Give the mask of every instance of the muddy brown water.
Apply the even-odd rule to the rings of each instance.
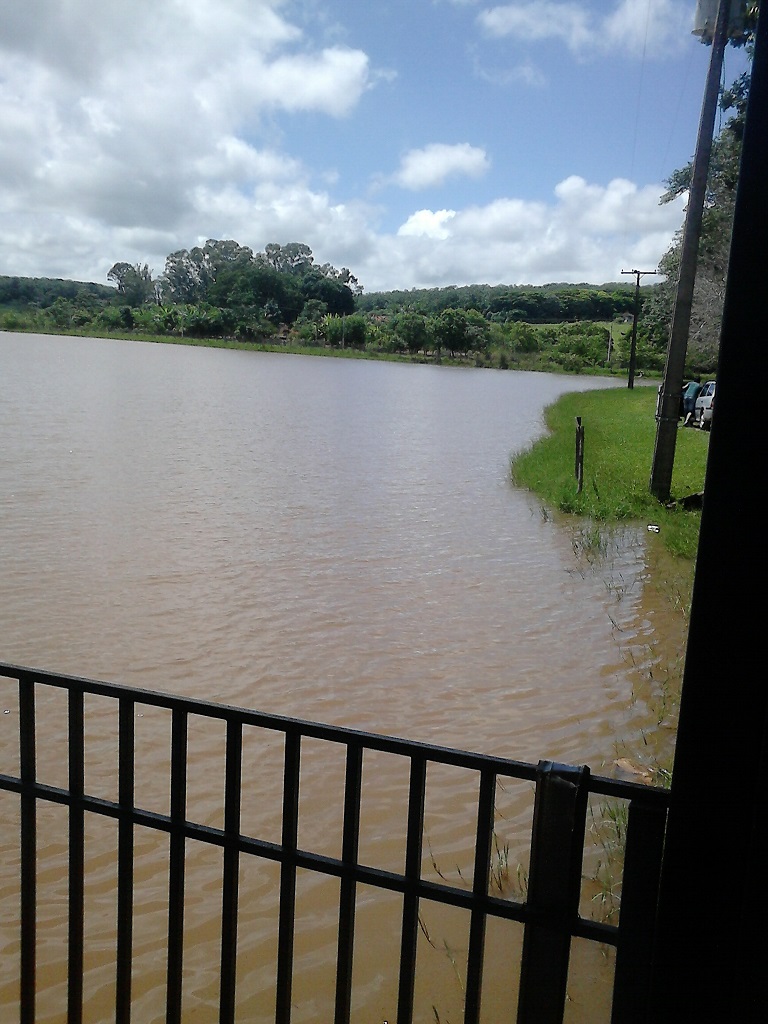
[[[629,776],[670,760],[675,728],[674,688],[686,634],[677,596],[687,586],[642,523],[594,537],[548,513],[508,482],[508,458],[543,432],[543,408],[565,392],[624,385],[604,379],[341,360],[123,342],[0,333],[0,503],[0,660],[530,761],[547,758]],[[217,1021],[221,854],[192,848],[188,852],[184,1021]],[[136,831],[134,1020],[163,1021],[167,839]],[[63,808],[41,808],[39,1021],[64,1021],[66,1008],[66,818]],[[339,883],[302,875],[299,880],[294,1021],[331,1020]],[[242,867],[238,1019],[268,1022],[274,1015],[276,869],[262,864]],[[111,1020],[114,995],[114,823],[88,822],[85,1020]],[[359,895],[352,1019],[365,1024],[395,1020],[400,903],[362,890]],[[416,1020],[458,1024],[468,923],[457,910],[427,908],[420,945]],[[473,779],[448,768],[429,775],[425,876],[471,880]],[[366,760],[360,858],[376,867],[402,868],[406,778],[394,758],[379,755]],[[326,745],[309,743],[303,757],[300,846],[338,856],[342,762]],[[0,874],[0,1012],[10,1022],[18,1006],[18,801],[3,792]],[[264,838],[278,840],[282,745],[255,731],[245,739],[244,824]],[[223,730],[192,725],[188,808],[195,821],[220,826],[223,785]],[[501,886],[511,896],[524,886],[532,794],[522,783],[499,792],[496,811]],[[137,709],[137,804],[167,813],[169,716],[147,707]],[[591,944],[576,942],[567,1014],[568,1021],[608,1021],[612,954]],[[483,1020],[491,1024],[513,1015],[521,929],[507,922],[490,926]],[[115,714],[106,700],[88,702],[86,788],[95,795],[115,796]],[[63,786],[67,739],[61,735],[62,694],[40,698],[39,776]],[[584,910],[612,913],[601,827],[585,863]],[[12,687],[0,680],[0,771],[16,771],[17,701]]]

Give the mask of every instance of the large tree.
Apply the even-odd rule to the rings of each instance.
[[[123,262],[118,262],[107,272],[107,279],[115,282],[118,293],[124,302],[130,306],[139,306],[146,302],[157,298],[151,270],[147,264],[139,264],[133,265]]]
[[[230,322],[232,315],[250,330],[254,324],[266,319],[276,323],[294,323],[308,304],[310,314],[320,304],[325,312],[341,316],[352,314],[355,308],[355,296],[361,289],[356,279],[346,267],[338,270],[329,264],[316,265],[310,247],[302,243],[269,244],[259,254],[233,240],[208,239],[203,246],[175,251],[167,257],[163,276],[159,282],[164,302],[173,305],[198,306],[208,304],[228,313],[225,321]],[[118,289],[129,305],[140,305],[145,299],[139,283],[146,277],[142,268],[119,262],[107,275],[118,284]]]
[[[164,292],[170,301],[178,303],[194,303],[208,300],[210,289],[222,271],[248,267],[253,262],[253,253],[251,249],[232,240],[222,240],[208,239],[203,247],[195,247],[191,250],[178,250],[167,257],[163,278]]]

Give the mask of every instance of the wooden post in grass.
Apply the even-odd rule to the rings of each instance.
[[[576,423],[575,454],[575,474],[578,485],[578,493],[581,493],[583,486],[583,468],[584,446],[584,429],[581,416],[576,416]]]

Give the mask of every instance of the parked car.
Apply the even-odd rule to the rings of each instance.
[[[693,419],[694,423],[702,429],[710,429],[714,407],[716,382],[712,380],[705,383],[697,398],[695,403]]]

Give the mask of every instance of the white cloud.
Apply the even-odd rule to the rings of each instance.
[[[413,190],[417,190],[441,185],[447,178],[457,176],[480,177],[488,170],[490,163],[487,154],[483,149],[464,143],[450,145],[439,143],[432,143],[420,149],[409,150],[402,158],[400,167],[392,180],[401,187]]]
[[[630,264],[652,270],[668,247],[682,220],[683,200],[659,206],[661,187],[639,188],[620,178],[601,186],[572,175],[557,185],[550,203],[505,198],[459,210],[419,210],[406,220],[394,237],[382,237],[356,272],[369,290],[401,287],[401,267],[408,266],[411,286],[420,287],[475,283],[542,284],[551,282],[598,283],[620,280],[621,270]]]
[[[590,42],[592,37],[586,10],[574,3],[562,3],[551,0],[526,0],[518,3],[495,7],[481,12],[478,18],[479,24],[492,36],[514,36],[530,42],[548,38],[562,38],[573,50]]]
[[[8,7],[0,40],[3,73],[0,77],[0,207],[4,221],[0,238],[0,273],[47,274],[50,268],[100,280],[115,259],[134,259],[132,252],[117,251],[121,241],[142,239],[154,247],[171,240],[165,254],[208,231],[211,237],[241,236],[243,230],[226,215],[235,208],[254,226],[252,211],[265,209],[253,200],[259,189],[293,185],[311,210],[317,202],[305,183],[307,174],[300,161],[282,152],[274,117],[300,112],[337,118],[347,116],[377,79],[365,52],[347,47],[318,48],[283,13],[289,5],[279,0],[136,0],[130,5],[103,4],[102,0],[72,0],[66,5],[49,5],[43,18],[36,2]],[[157,248],[134,256],[158,262]]]
[[[449,238],[448,222],[456,217],[456,211],[443,209],[438,211],[422,210],[414,212],[398,229],[398,236],[407,236],[437,238]]]
[[[621,0],[614,11],[606,17],[603,27],[605,35],[606,48],[620,50],[637,56],[644,53],[649,55],[664,54],[689,41],[693,20],[693,5],[674,3],[670,0],[648,0],[645,5],[639,4],[634,0]]]
[[[632,182],[620,178],[614,179],[605,187],[587,183],[582,177],[573,175],[559,183],[555,189],[555,196],[559,200],[561,215],[575,230],[582,226],[591,232],[621,233],[625,231],[640,232],[661,228],[669,224],[670,218],[665,206],[659,204],[659,189],[651,185],[639,190]],[[679,219],[678,207],[674,218]]]
[[[642,4],[635,0],[615,0],[597,5],[598,11],[586,9],[585,4],[564,0],[520,0],[512,3],[483,10],[478,16],[478,23],[488,35],[501,38],[511,37],[523,42],[535,42],[547,39],[559,39],[580,59],[609,51],[650,56],[666,53],[679,46],[690,32],[692,21],[692,9],[673,0],[649,0]]]
[[[343,162],[345,148],[372,147],[384,158],[399,141],[395,125],[347,120],[382,74],[363,50],[339,46],[320,47],[286,17],[296,6],[280,0],[144,0],[116,7],[99,0],[70,0],[40,17],[39,2],[8,5],[0,45],[0,274],[61,277],[105,282],[107,269],[118,260],[147,263],[159,274],[169,253],[211,238],[231,238],[257,249],[270,242],[306,241],[320,261],[350,267],[368,291],[439,284],[612,280],[630,260],[647,267],[659,259],[682,220],[681,203],[658,206],[661,186],[642,188],[618,178],[605,185],[574,176],[563,179],[546,201],[530,202],[509,192],[469,206],[448,195],[432,210],[424,200],[395,214],[391,211],[404,193],[390,193],[391,209],[360,201]],[[444,185],[452,178],[477,180],[491,168],[486,149],[466,143],[435,143],[406,151],[395,174],[386,180],[408,192]],[[302,160],[286,149],[285,138],[292,118],[317,133]],[[602,26],[618,41],[628,29],[632,4],[614,3]],[[332,154],[319,160],[318,121],[338,130],[335,139],[341,176]],[[515,31],[532,31],[531,4],[513,4],[520,16]],[[371,171],[358,172],[357,188],[363,190]],[[560,3],[556,14],[575,13],[576,5]]]
[[[253,182],[263,180],[276,181],[301,177],[302,171],[300,162],[276,151],[268,149],[258,149],[242,139],[230,135],[222,137],[216,141],[213,151],[202,156],[195,163],[195,170],[205,179],[217,179],[223,181]]]
[[[328,48],[317,54],[304,54],[281,57],[259,71],[257,89],[258,103],[282,108],[289,111],[304,110],[316,110],[335,116],[343,116],[356,106],[369,81],[367,56],[359,50]]]

